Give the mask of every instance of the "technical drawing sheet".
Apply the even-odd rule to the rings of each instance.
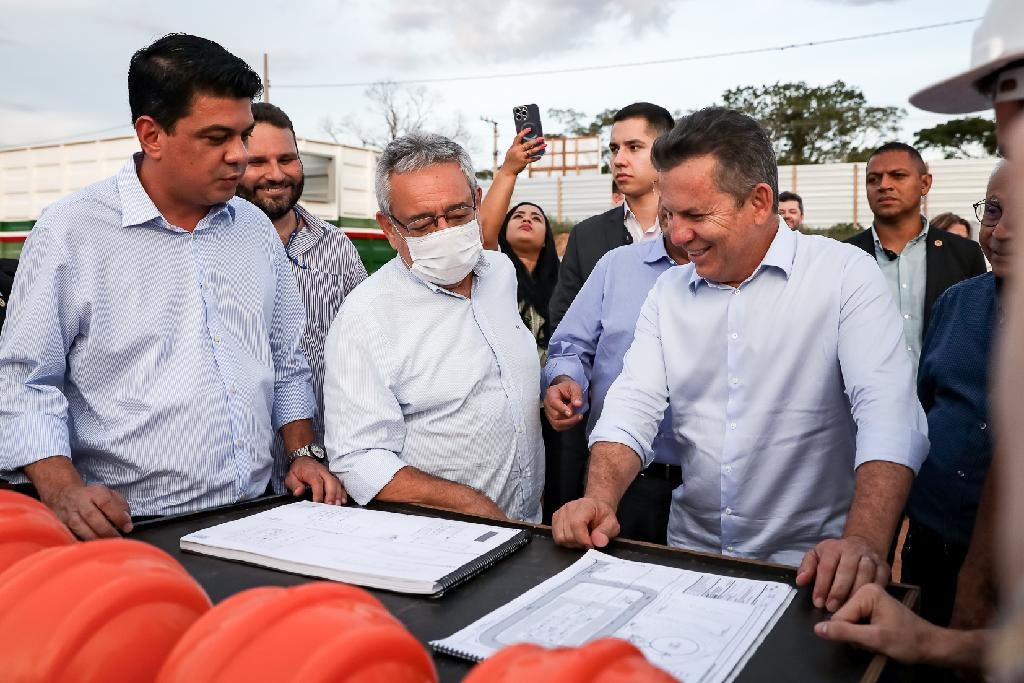
[[[688,683],[726,683],[733,680],[789,604],[797,591],[787,584],[722,576],[618,559],[592,549],[570,567],[450,637],[430,643],[439,651],[475,660],[483,659],[508,645],[526,642],[547,646],[577,646],[601,637],[622,637],[637,646],[651,662]]]

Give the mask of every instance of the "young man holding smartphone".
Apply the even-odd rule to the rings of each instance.
[[[636,102],[619,110],[614,117],[610,145],[613,179],[626,201],[606,212],[589,218],[577,224],[572,230],[560,268],[558,282],[551,299],[549,309],[549,323],[553,333],[601,257],[616,247],[661,237],[658,221],[658,195],[656,191],[657,174],[651,160],[651,149],[656,138],[672,129],[674,121],[669,111],[662,107],[648,102]],[[562,482],[557,498],[561,504],[582,496],[582,483],[588,457],[584,428],[586,420],[562,433],[561,471],[547,475]]]

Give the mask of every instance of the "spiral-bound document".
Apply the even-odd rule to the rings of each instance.
[[[307,502],[296,502],[188,534],[180,539],[180,547],[184,551],[227,559],[297,574],[404,593],[437,595],[477,574],[527,543],[530,535],[526,530],[453,520]]]
[[[620,559],[591,549],[570,567],[451,636],[429,644],[439,652],[479,662],[507,646],[520,643],[531,643],[551,647],[574,647],[605,636],[627,639],[640,649],[649,661],[686,683],[725,683],[732,682],[794,597],[796,589],[782,583],[730,577]]]

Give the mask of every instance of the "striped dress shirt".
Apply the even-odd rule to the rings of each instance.
[[[304,317],[295,282],[276,231],[261,210],[239,198],[213,207],[191,233],[168,223],[142,188],[133,158],[116,175],[56,203],[41,216],[26,244],[0,346],[0,466],[7,473],[53,455],[69,456],[86,483],[107,485],[124,495],[135,515],[183,513],[263,494],[271,477],[273,431],[292,420],[311,418],[314,407],[309,367],[300,348]]]
[[[322,445],[324,441],[323,410],[324,346],[329,328],[347,295],[368,276],[356,248],[343,230],[327,223],[297,204],[296,209],[303,223],[285,248],[306,310],[306,323],[301,345],[312,372],[312,381],[317,408],[314,424],[315,442]],[[274,441],[275,467],[275,488],[283,492],[283,481],[288,465],[279,434]]]
[[[544,478],[544,456],[536,392],[540,370],[535,341],[518,314],[516,274],[508,257],[497,252],[484,252],[476,266],[470,299],[416,278],[398,256],[377,271],[348,297],[330,330],[326,345],[326,444],[333,472],[340,473],[347,491],[359,504],[367,504],[406,465],[483,492],[511,518],[539,522]]]

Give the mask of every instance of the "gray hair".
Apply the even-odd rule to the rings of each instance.
[[[711,107],[696,111],[680,119],[672,130],[656,139],[652,149],[653,166],[659,171],[668,171],[686,161],[702,156],[710,155],[716,159],[715,183],[719,190],[731,196],[739,207],[758,183],[768,184],[773,194],[773,211],[777,212],[779,198],[777,160],[769,138],[757,121],[744,113],[720,107]]]
[[[470,157],[461,145],[441,135],[424,133],[412,133],[393,140],[385,147],[377,163],[375,179],[375,192],[380,212],[387,214],[391,214],[391,176],[424,169],[435,165],[447,163],[458,163],[465,176],[475,200],[476,180]]]

